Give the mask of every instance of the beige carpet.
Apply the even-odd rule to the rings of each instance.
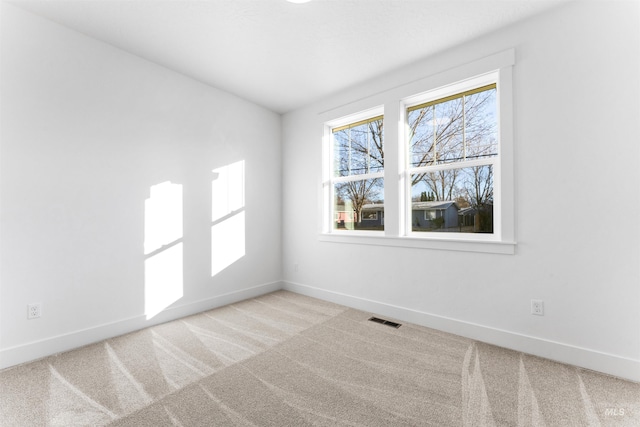
[[[0,372],[0,426],[307,426],[470,426],[640,426],[640,385],[407,323],[397,329],[368,321],[370,314],[284,291],[278,292],[185,318]]]

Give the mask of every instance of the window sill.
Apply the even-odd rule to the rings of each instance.
[[[349,232],[341,233],[320,233],[319,240],[324,242],[384,246],[423,249],[429,249],[470,252],[489,253],[511,255],[515,254],[515,242],[492,241],[484,240],[458,239],[442,239],[419,237],[395,237],[385,236],[380,232]]]

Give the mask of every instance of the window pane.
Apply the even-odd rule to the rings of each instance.
[[[471,233],[493,233],[493,167],[489,165],[475,167],[455,168],[438,171],[415,174],[411,174],[411,213],[411,224],[413,232],[448,232]]]
[[[379,172],[383,170],[384,163],[383,130],[383,118],[362,122],[352,126],[333,132],[334,144],[334,176],[348,176]]]
[[[334,145],[334,176],[348,176],[350,173],[350,129],[346,129],[333,133]]]
[[[438,164],[442,164],[489,157],[497,155],[497,118],[496,99],[497,91],[494,87],[480,92],[450,97],[443,100],[427,104],[421,108],[408,108],[407,113],[409,131],[409,139],[410,167],[417,167]]]
[[[464,119],[463,98],[457,98],[449,101],[440,103],[435,105],[435,117],[433,124],[435,131],[435,159],[436,163],[447,163],[464,160],[464,148],[463,141]]]
[[[377,178],[375,179],[358,180],[340,183],[334,185],[334,195],[333,229],[359,230],[384,230],[384,209],[383,178]]]
[[[427,165],[433,162],[433,142],[434,129],[433,125],[434,111],[434,106],[408,111],[407,115],[408,119],[410,138],[409,144],[410,150],[410,166],[414,167]]]
[[[466,125],[465,130],[466,158],[471,159],[490,157],[497,155],[497,104],[496,100],[497,92],[495,88],[475,94],[465,96]]]
[[[367,124],[369,137],[368,141],[369,147],[369,169],[370,173],[381,172],[384,170],[384,152],[383,139],[384,141],[383,132],[383,119],[377,119],[379,120],[372,121]]]
[[[364,174],[368,173],[368,163],[369,159],[368,152],[368,135],[366,123],[365,125],[361,125],[351,128],[351,171],[350,175]]]

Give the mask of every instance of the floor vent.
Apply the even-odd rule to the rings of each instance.
[[[391,327],[398,328],[402,325],[401,324],[393,322],[379,318],[375,317],[372,317],[368,319],[368,320],[373,322],[383,324]]]

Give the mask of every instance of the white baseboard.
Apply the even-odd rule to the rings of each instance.
[[[640,382],[640,361],[597,351],[490,327],[431,314],[367,299],[330,291],[305,285],[289,282],[283,282],[283,289],[343,305],[357,309],[428,327],[521,352],[615,376],[636,382]]]
[[[145,315],[141,315],[68,333],[21,345],[0,350],[0,369],[2,369],[35,360],[114,337],[155,325],[208,310],[259,296],[282,289],[283,283],[279,281],[248,288],[186,304],[169,307],[148,321]]]
[[[147,327],[283,289],[361,310],[428,327],[518,351],[596,371],[633,381],[640,382],[640,360],[627,358],[561,343],[467,322],[362,298],[295,283],[278,281],[252,287],[191,303],[168,308],[150,320],[143,315],[133,317],[5,349],[0,350],[0,369],[6,368],[131,332]]]

